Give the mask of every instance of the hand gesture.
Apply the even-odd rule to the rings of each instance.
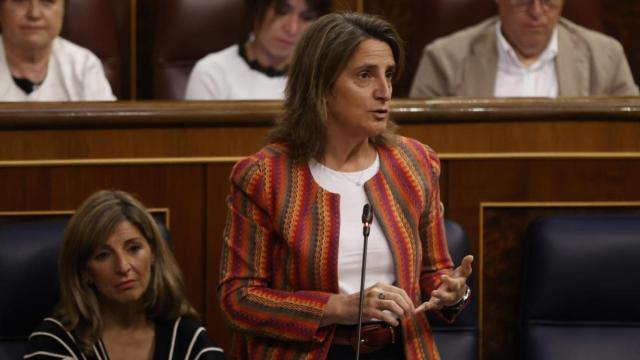
[[[462,260],[461,265],[449,274],[447,275],[442,275],[442,284],[435,290],[431,292],[431,296],[428,301],[423,303],[415,309],[416,314],[423,311],[439,310],[446,306],[454,305],[457,302],[463,297],[464,293],[468,287],[466,283],[467,279],[472,273],[472,269],[473,255],[467,255]]]
[[[362,320],[365,322],[375,319],[381,320],[393,326],[399,325],[399,320],[412,315],[415,310],[413,303],[407,294],[403,289],[392,285],[380,283],[376,284],[364,290],[363,309]],[[349,325],[358,323],[359,296],[360,292],[348,295],[332,295],[327,305],[327,308],[321,322],[321,326],[332,324],[338,324]]]

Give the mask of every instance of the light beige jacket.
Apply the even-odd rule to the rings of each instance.
[[[424,51],[410,91],[410,97],[417,98],[443,96],[476,97],[493,97],[498,60],[496,32],[498,17],[493,17],[478,24],[437,40],[425,47]],[[613,38],[578,25],[562,17],[558,24],[558,54],[556,58],[556,68],[559,85],[559,96],[615,96],[638,95],[638,87],[635,83],[621,44]]]

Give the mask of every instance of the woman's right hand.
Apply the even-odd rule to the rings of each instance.
[[[376,284],[364,290],[363,311],[362,320],[365,322],[375,319],[381,320],[393,326],[399,325],[399,320],[412,315],[415,308],[413,303],[407,294],[404,290],[395,286],[381,283]],[[348,325],[357,324],[358,320],[359,296],[360,292],[348,295],[335,294],[331,296],[328,302],[321,322],[321,326],[325,326],[335,324]]]

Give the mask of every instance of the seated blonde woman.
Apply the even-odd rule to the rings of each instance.
[[[99,59],[90,51],[59,37],[62,26],[65,6],[65,0],[0,0],[0,24],[2,31],[0,38],[0,101],[85,101],[116,100]]]
[[[60,300],[52,316],[45,319],[29,338],[25,359],[223,359],[223,351],[213,344],[204,328],[199,325],[196,312],[185,297],[182,277],[176,262],[152,217],[139,202],[126,193],[119,191],[99,191],[88,198],[79,208],[69,223],[59,257]]]

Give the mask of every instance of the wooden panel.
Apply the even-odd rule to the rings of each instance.
[[[222,244],[222,239],[227,213],[226,198],[229,193],[229,183],[228,179],[233,163],[225,163],[211,164],[207,166],[207,175],[206,226],[207,230],[206,241],[206,254],[207,258],[205,279],[207,284],[206,289],[208,307],[206,317],[209,331],[216,331],[215,341],[226,349],[230,349],[232,333],[222,314],[219,304],[216,290],[220,275],[220,263]]]
[[[57,129],[118,128],[181,127],[200,127],[207,126],[218,127],[230,125],[242,126],[267,125],[281,112],[281,101],[202,101],[184,102],[162,101],[132,102],[0,102],[0,129]]]
[[[337,11],[345,11],[358,12],[362,12],[362,4],[364,0],[332,0],[332,8]]]
[[[59,221],[68,221],[73,216],[74,212],[73,210],[40,210],[38,211],[28,210],[26,211],[0,211],[0,224],[14,223],[31,222],[54,220]],[[168,230],[169,222],[168,224],[169,216],[169,209],[161,209],[147,208],[155,220],[155,221],[163,225]]]
[[[266,136],[272,123],[281,113],[281,102],[148,102],[128,103],[0,104],[0,160],[128,158],[244,156],[257,151],[266,141]],[[400,133],[414,137],[430,145],[440,153],[568,152],[581,151],[640,152],[640,98],[600,98],[596,99],[532,100],[439,100],[435,101],[397,100],[392,103],[392,115],[400,125]]]
[[[635,0],[603,1],[606,11],[604,16],[605,28],[605,32],[617,39],[623,44],[636,84],[640,81],[640,42],[637,41],[637,35],[640,30],[640,22],[637,21],[640,17],[640,4]]]
[[[509,360],[518,358],[518,327],[517,323],[518,301],[520,296],[522,271],[521,267],[523,252],[522,243],[527,225],[537,218],[548,215],[567,214],[631,214],[640,215],[640,201],[634,205],[606,204],[585,204],[581,205],[561,204],[554,206],[530,204],[517,204],[488,205],[483,207],[482,240],[483,251],[481,260],[482,264],[482,329],[483,349],[482,354],[484,359]]]
[[[510,359],[510,352],[504,357],[498,356],[501,348],[511,346],[512,334],[515,330],[513,313],[495,314],[502,304],[500,297],[506,294],[512,294],[517,288],[517,281],[510,275],[517,264],[512,256],[512,242],[518,237],[509,235],[511,226],[522,228],[526,223],[513,220],[498,222],[487,220],[481,223],[480,207],[483,202],[589,202],[612,201],[619,202],[640,201],[640,157],[626,159],[551,158],[529,159],[457,159],[445,160],[443,179],[447,182],[444,195],[446,216],[458,222],[466,229],[471,245],[472,252],[478,260],[481,246],[490,260],[482,259],[474,265],[477,270],[481,263],[484,268],[480,277],[482,283],[495,278],[494,287],[487,287],[481,305],[483,320],[482,336],[485,359]],[[484,242],[480,243],[480,226],[484,226]]]
[[[282,101],[199,101],[185,102],[163,101],[139,101],[135,102],[0,102],[0,129],[53,129],[57,130],[99,128],[162,128],[248,126],[269,127],[276,118],[282,114]],[[392,116],[398,123],[443,123],[551,121],[617,120],[639,120],[640,97],[589,97],[551,99],[542,98],[482,99],[460,99],[456,98],[433,100],[395,99],[390,102]]]
[[[223,127],[225,128],[137,129],[103,129],[86,129],[81,131],[33,130],[26,131],[16,130],[0,131],[0,158],[4,160],[82,159],[119,158],[189,157],[220,156],[236,156],[257,151],[265,142],[267,128]]]
[[[640,189],[637,185],[640,181],[640,157],[626,159],[585,159],[577,158],[555,159],[464,159],[446,160],[448,203],[444,203],[448,217],[461,223],[468,233],[473,253],[478,254],[478,244],[479,210],[481,202],[512,201],[536,201],[540,202],[559,201],[629,201],[640,200]]]
[[[438,153],[452,155],[460,153],[474,154],[493,153],[562,152],[635,152],[640,151],[640,123],[608,121],[585,121],[578,124],[574,122],[550,121],[541,121],[529,122],[525,121],[431,124],[403,124],[398,132],[404,135],[413,137],[433,147]]]
[[[123,0],[112,2],[100,0],[86,0],[82,1],[67,1],[65,10],[64,23],[61,32],[61,36],[80,46],[88,48],[101,60],[105,74],[110,83],[114,95],[119,99],[131,99],[129,90],[132,79],[129,70],[129,62],[131,58],[131,34],[132,28],[130,22],[131,0]],[[84,14],[93,14],[89,18]]]

